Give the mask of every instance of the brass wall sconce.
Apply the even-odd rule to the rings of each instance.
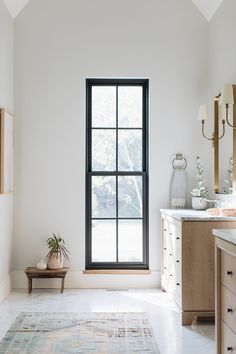
[[[236,125],[235,125],[229,121],[229,114],[230,106],[234,106],[234,93],[235,87],[236,86],[227,84],[222,87],[221,93],[219,95],[215,97],[214,102],[214,109],[215,117],[219,117],[219,118],[222,122],[222,133],[219,137],[219,133],[218,130],[216,135],[216,126],[214,132],[212,133],[212,137],[208,137],[206,136],[204,126],[205,128],[205,121],[208,120],[208,113],[207,106],[205,105],[201,105],[199,109],[198,120],[200,120],[202,124],[202,136],[206,139],[212,141],[213,147],[216,140],[216,139],[219,140],[223,138],[225,134],[225,122],[228,122],[227,123],[231,128],[236,129]],[[219,116],[219,114],[219,105],[220,103],[221,111]]]
[[[233,85],[227,85],[229,84],[225,85],[224,85],[222,89],[220,103],[222,107],[225,107],[225,118],[228,125],[234,129],[236,129],[236,127],[235,125],[230,123],[229,120],[229,113],[230,105],[233,105],[234,103],[234,90]]]
[[[208,113],[207,106],[205,105],[201,105],[199,108],[198,120],[200,120],[202,125],[202,136],[206,139],[210,141],[212,141],[213,147],[216,139],[218,140],[222,139],[225,134],[225,119],[223,115],[222,118],[222,133],[219,137],[218,134],[218,130],[216,135],[216,131],[213,132],[211,137],[207,137],[205,133],[205,128],[204,130],[205,125],[205,121],[208,120]],[[215,98],[215,100],[214,109],[218,111],[218,100],[220,96],[220,95]],[[218,113],[217,111],[217,115],[218,117]],[[217,106],[216,104],[217,102]]]

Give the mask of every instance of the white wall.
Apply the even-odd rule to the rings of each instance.
[[[6,107],[13,112],[13,21],[2,0],[0,0],[0,46],[1,50],[0,61],[0,107]],[[13,198],[11,195],[0,195],[0,301],[8,294],[10,287],[10,278],[9,278],[11,262],[12,227],[12,220]]]
[[[236,48],[235,44],[236,24],[235,20],[236,6],[236,2],[232,0],[223,1],[221,6],[213,18],[209,25],[209,67],[210,89],[210,94],[213,96],[219,92],[223,84],[230,83],[236,83]]]
[[[150,79],[150,262],[151,276],[135,278],[133,286],[157,286],[159,280],[160,260],[160,208],[169,207],[169,185],[171,177],[171,159],[174,153],[183,152],[188,160],[189,191],[193,184],[192,176],[195,169],[194,158],[199,154],[207,167],[210,163],[212,151],[210,145],[201,138],[200,129],[196,117],[199,104],[205,100],[205,84],[207,72],[207,22],[189,0],[116,0],[32,0],[15,20],[15,99],[17,119],[16,126],[16,183],[15,206],[13,262],[15,284],[22,287],[21,272],[26,266],[34,264],[46,252],[45,239],[50,232],[59,232],[64,236],[71,251],[71,267],[76,273],[71,286],[92,286],[96,285],[109,286],[109,280],[82,275],[85,259],[85,77],[142,77]],[[119,285],[126,284],[124,278],[119,278]]]
[[[209,25],[209,101],[213,107],[213,98],[221,91],[221,87],[225,84],[236,84],[236,48],[235,44],[236,28],[235,16],[236,12],[236,4],[235,0],[228,0],[223,2],[215,15]],[[225,170],[227,167],[230,154],[232,155],[232,130],[226,123],[226,136],[220,141],[220,153],[221,161],[224,156],[225,163],[221,165],[221,175],[225,174]]]

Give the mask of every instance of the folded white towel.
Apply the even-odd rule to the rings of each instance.
[[[174,208],[183,208],[185,207],[186,197],[187,183],[187,179],[185,169],[181,168],[175,168],[173,173],[171,191],[171,207]]]

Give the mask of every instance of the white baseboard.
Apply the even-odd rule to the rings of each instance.
[[[0,303],[8,296],[12,289],[11,282],[11,276],[9,275],[1,282],[0,283]]]
[[[72,289],[82,288],[86,289],[107,288],[160,288],[160,271],[151,271],[150,274],[136,274],[138,275],[130,274],[83,274],[83,270],[77,271],[70,270],[67,275],[65,281],[65,288]],[[11,274],[12,284],[12,288],[19,289],[24,289],[28,287],[27,278],[24,271],[13,271]],[[33,288],[59,288],[61,283],[60,279],[34,279],[33,282]]]

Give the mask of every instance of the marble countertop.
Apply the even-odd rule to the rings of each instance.
[[[224,240],[232,243],[236,245],[236,229],[213,229],[213,235],[220,238]]]
[[[160,209],[161,213],[174,218],[181,221],[224,221],[229,220],[236,221],[236,217],[231,217],[210,215],[205,211],[196,210],[190,209]]]

